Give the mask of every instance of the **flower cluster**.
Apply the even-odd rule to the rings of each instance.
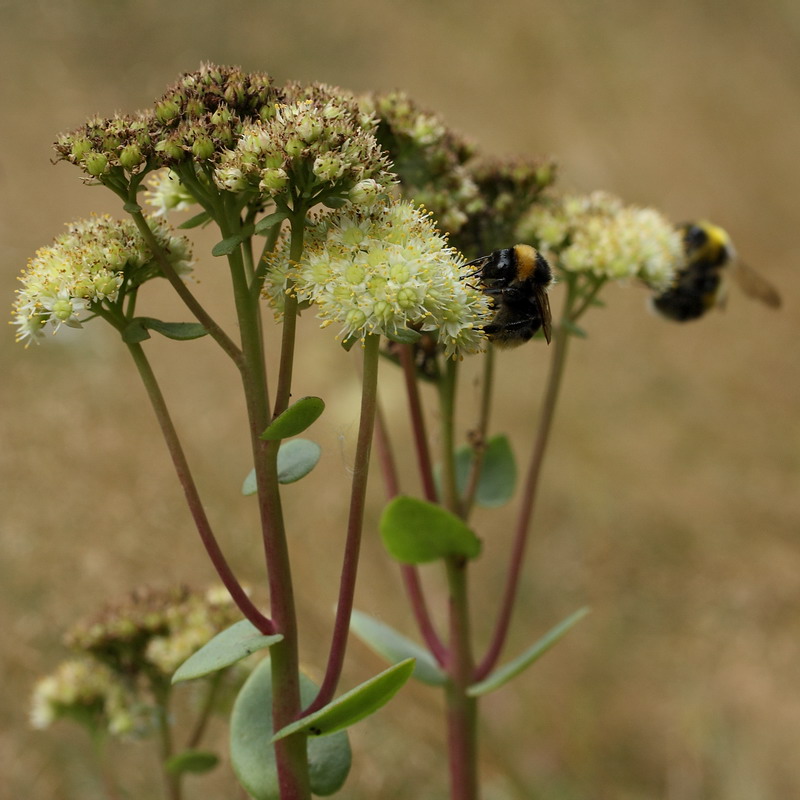
[[[539,198],[542,191],[555,180],[555,165],[552,161],[514,159],[510,160],[483,160],[468,164],[469,173],[478,190],[479,201],[472,203],[467,210],[465,222],[453,237],[453,243],[472,258],[503,248],[516,241],[516,228],[522,216]]]
[[[80,166],[90,177],[111,183],[140,172],[162,166],[175,166],[191,158],[197,163],[215,162],[221,152],[232,146],[238,133],[253,120],[269,117],[282,97],[267,74],[247,73],[236,67],[221,67],[205,64],[196,72],[184,74],[151,109],[135,115],[91,120],[76,130],[58,137],[55,147],[59,158]]]
[[[418,107],[402,92],[392,92],[384,95],[371,95],[360,98],[359,102],[364,112],[374,116],[379,121],[375,135],[380,145],[391,157],[403,196],[427,207],[446,231],[453,233],[463,226],[471,210],[480,205],[478,188],[465,165],[474,156],[474,147],[445,126],[439,117]]]
[[[684,256],[681,235],[660,213],[652,209],[625,205],[617,198],[602,191],[585,196],[568,196],[545,205],[535,205],[521,221],[517,231],[519,238],[535,243],[560,269],[570,273],[589,273],[599,278],[617,280],[637,277],[656,290],[669,286],[675,273],[683,264]]]
[[[185,587],[177,587],[166,591],[142,589],[133,593],[125,603],[107,608],[99,617],[76,626],[66,636],[67,645],[110,667],[115,673],[131,677],[143,674],[168,681],[175,669],[193,653],[222,630],[237,621],[241,615],[227,593],[215,591],[200,594]]]
[[[224,153],[215,172],[215,180],[219,189],[234,191],[256,188],[266,197],[275,198],[287,195],[290,189],[308,205],[336,195],[343,197],[359,182],[369,179],[388,185],[394,181],[386,156],[372,135],[375,121],[342,91],[319,85],[302,88],[295,86],[287,88],[287,102],[275,106],[272,117],[245,128],[232,149]]]
[[[269,293],[278,304],[285,279],[291,280],[299,300],[316,304],[318,315],[325,324],[339,323],[341,336],[347,340],[363,338],[367,334],[382,334],[391,339],[408,340],[410,331],[434,331],[447,356],[482,350],[486,340],[481,328],[491,316],[489,299],[465,280],[468,271],[461,268],[463,258],[436,229],[431,216],[409,202],[379,203],[368,209],[346,209],[322,215],[308,233],[306,249],[300,264],[289,264],[287,245],[282,246],[272,255]]]
[[[123,736],[141,732],[146,726],[148,716],[125,683],[108,668],[89,659],[84,658],[65,661],[50,675],[37,682],[32,695],[30,716],[33,727],[43,729],[60,719],[67,718],[86,724],[93,730],[106,729],[113,736]]]
[[[87,316],[97,313],[103,304],[114,304],[120,299],[120,295],[135,289],[144,282],[161,274],[160,270],[148,246],[132,221],[117,221],[108,216],[99,216],[73,223],[50,246],[39,249],[19,278],[24,286],[18,290],[12,312],[17,329],[17,340],[27,342],[41,336],[48,325],[56,331],[62,325],[80,327]],[[181,274],[186,273],[191,267],[191,253],[188,240],[175,235],[166,221],[149,218],[148,223],[160,247],[176,271]]]
[[[184,586],[164,591],[143,589],[133,593],[123,604],[107,608],[99,617],[76,626],[65,637],[66,644],[78,653],[78,657],[64,662],[50,675],[40,680],[34,688],[31,709],[31,721],[34,727],[45,728],[58,719],[67,718],[87,725],[94,730],[105,730],[113,736],[145,735],[152,731],[156,707],[176,668],[218,633],[239,619],[240,615],[226,591],[215,588],[204,593],[191,591]],[[242,677],[242,669],[233,668],[239,681]]]

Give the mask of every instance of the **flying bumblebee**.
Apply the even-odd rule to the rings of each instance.
[[[484,331],[495,344],[502,347],[513,347],[530,340],[541,327],[548,345],[551,339],[551,315],[547,290],[553,279],[551,268],[543,256],[533,247],[521,243],[512,247],[498,250],[469,262],[465,266],[475,268],[468,277],[477,277],[480,290],[492,299],[495,315],[491,323],[484,326]]]
[[[781,303],[780,295],[772,285],[745,264],[737,260],[736,253],[729,236],[724,230],[708,222],[701,222],[681,224],[678,229],[682,233],[687,265],[677,273],[672,286],[652,299],[652,305],[656,312],[669,319],[680,322],[684,322],[700,318],[713,307],[723,308],[726,300],[726,275],[731,273],[746,294],[773,308],[778,308]]]

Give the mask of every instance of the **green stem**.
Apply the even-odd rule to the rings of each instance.
[[[543,462],[551,430],[565,365],[570,335],[567,325],[577,320],[572,311],[576,296],[574,281],[569,281],[567,288],[561,320],[555,329],[553,349],[542,408],[540,413],[535,441],[525,481],[522,487],[522,499],[503,597],[492,640],[486,654],[476,670],[475,679],[480,680],[486,677],[496,665],[504,645],[509,628],[531,525]]]
[[[432,654],[440,665],[444,665],[447,657],[447,651],[434,628],[423,590],[417,565],[400,565],[401,573],[413,614],[421,634]],[[381,467],[387,494],[390,500],[400,493],[400,485],[392,448],[383,414],[378,404],[376,415],[375,437],[376,449]]]
[[[461,504],[456,481],[455,464],[455,438],[454,433],[456,384],[458,361],[448,358],[444,375],[439,382],[439,404],[441,417],[442,459],[442,492],[445,507],[459,517],[462,513]]]
[[[295,720],[301,711],[298,631],[289,552],[277,474],[277,455],[280,442],[262,440],[260,436],[269,421],[263,354],[257,303],[250,291],[240,249],[236,248],[229,257],[244,357],[243,385],[247,407],[270,595],[271,610],[276,629],[284,638],[269,650],[273,688],[272,709],[274,730],[279,730]],[[302,733],[279,740],[274,746],[281,800],[308,800],[310,795],[306,738]],[[284,401],[288,404],[291,386],[295,315],[289,313],[291,333],[284,330],[277,405]],[[302,228],[298,247],[302,249]],[[293,237],[292,252],[297,244]],[[224,237],[230,233],[222,230]]]
[[[169,773],[166,769],[166,764],[174,753],[169,709],[171,693],[169,683],[152,686],[156,702],[160,766],[163,777],[166,797],[170,800],[182,800],[183,795],[180,775]]]
[[[298,302],[290,284],[285,295],[282,339],[278,380],[273,418],[283,412],[288,406],[291,393]],[[293,212],[290,219],[291,229],[290,252],[289,257],[291,262],[296,262],[300,260],[303,250],[305,218],[305,209],[301,206]]]
[[[206,514],[184,452],[153,370],[140,344],[127,344],[128,348],[138,369],[163,435],[197,529],[211,561],[223,583],[242,612],[263,634],[275,634],[275,628],[271,620],[267,619],[254,605],[231,570],[217,542]]]
[[[92,744],[92,753],[97,765],[97,769],[103,788],[104,793],[109,800],[122,800],[122,796],[117,786],[112,770],[113,761],[105,751],[106,739],[105,731],[97,727],[93,726],[89,731]]]
[[[192,731],[187,741],[186,749],[196,749],[199,745],[205,733],[213,711],[218,691],[223,679],[227,675],[227,670],[219,670],[209,677],[206,694],[199,714]]]
[[[490,344],[484,360],[484,370],[481,389],[481,399],[478,422],[473,435],[473,452],[467,484],[463,497],[463,503],[464,519],[468,518],[474,503],[486,449],[486,440],[490,415],[493,384],[494,380],[495,348]]]
[[[241,351],[197,300],[172,266],[147,223],[142,213],[140,211],[131,213],[132,219],[157,261],[162,272],[181,299],[209,334],[222,348],[237,365],[241,369],[243,365],[243,357]]]
[[[433,503],[437,502],[437,493],[426,428],[419,391],[419,386],[412,345],[399,344],[400,359],[405,381],[412,430],[420,475],[424,496],[427,501]]]
[[[451,800],[478,800],[477,732],[477,699],[467,695],[467,690],[473,681],[474,667],[470,641],[470,630],[467,585],[467,562],[462,559],[449,558],[446,562],[449,596],[450,636],[448,670],[450,680],[446,688],[446,711]]]
[[[332,700],[341,675],[346,650],[355,589],[363,524],[370,458],[377,403],[377,384],[380,335],[366,335],[364,346],[361,407],[359,428],[353,473],[347,534],[340,581],[340,587],[331,647],[325,676],[317,696],[304,713],[309,714],[323,707]]]

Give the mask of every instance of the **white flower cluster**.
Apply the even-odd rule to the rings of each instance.
[[[41,679],[35,686],[32,699],[30,716],[32,727],[44,729],[60,718],[75,718],[105,728],[113,735],[124,736],[138,731],[145,722],[142,710],[122,681],[106,665],[87,659],[74,659],[62,663],[53,674]]]
[[[285,242],[273,255],[267,290],[278,307],[286,278],[291,280],[299,300],[315,304],[323,325],[338,323],[343,339],[362,338],[368,334],[381,334],[402,340],[409,330],[438,332],[438,339],[447,356],[477,352],[485,347],[486,339],[481,327],[492,318],[488,297],[466,281],[468,270],[462,270],[463,259],[437,230],[430,216],[409,202],[386,203],[378,202],[368,209],[351,207],[322,215],[308,233],[305,252],[299,265],[288,262],[288,246]]]
[[[343,186],[346,190],[364,179],[375,178],[385,184],[393,180],[386,157],[371,132],[376,122],[361,113],[355,105],[343,98],[330,96],[301,100],[276,107],[275,113],[270,119],[246,128],[239,138],[234,149],[224,152],[215,173],[215,181],[221,190],[238,191],[257,187],[265,196],[276,197],[284,193],[289,187],[310,197],[326,187]]]
[[[13,322],[17,327],[17,340],[27,343],[42,336],[48,325],[55,331],[62,325],[77,327],[104,302],[113,303],[118,300],[119,293],[127,291],[160,274],[151,252],[132,221],[118,221],[104,215],[72,223],[65,234],[58,237],[51,246],[40,248],[19,277],[23,285],[18,291],[12,311]],[[187,239],[175,235],[166,221],[149,218],[148,222],[159,244],[178,273],[187,273],[191,266],[191,251]]]
[[[617,198],[602,191],[583,196],[567,196],[552,204],[534,206],[519,224],[518,233],[523,240],[536,242],[547,258],[567,272],[588,272],[602,278],[616,280],[638,277],[656,290],[668,288],[676,271],[683,265],[684,255],[681,235],[670,222],[654,209],[625,205]]]

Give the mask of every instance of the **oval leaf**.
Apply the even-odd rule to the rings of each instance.
[[[320,458],[321,448],[317,443],[310,440],[300,438],[285,442],[280,446],[277,458],[278,481],[282,484],[288,484],[298,481],[310,472],[316,465]]]
[[[322,450],[319,445],[311,440],[301,439],[294,439],[280,444],[277,460],[278,476],[279,483],[286,484],[296,482],[309,473],[317,464]],[[252,469],[243,481],[241,492],[246,496],[257,494],[257,486],[255,469]]]
[[[478,505],[490,508],[502,506],[512,498],[515,489],[517,474],[515,461],[509,440],[505,435],[498,435],[488,440],[481,464],[481,469],[474,500]],[[474,450],[468,446],[458,450],[456,454],[456,478],[459,492],[463,495],[468,483],[474,457]]]
[[[246,477],[243,482],[241,491],[244,496],[249,496],[257,493],[257,485],[255,468],[253,468]]]
[[[262,234],[266,232],[276,224],[280,223],[288,217],[288,213],[285,211],[276,211],[264,217],[258,221],[255,226],[254,231],[255,234]]]
[[[179,775],[185,773],[201,774],[211,771],[219,762],[219,757],[215,754],[207,751],[191,750],[186,750],[169,758],[164,765],[166,772],[172,775]]]
[[[397,328],[392,331],[385,333],[386,338],[397,343],[410,344],[419,341],[421,337],[421,333],[410,328]]]
[[[219,241],[212,249],[212,255],[217,257],[229,255],[244,241],[245,236],[241,234],[236,234]]]
[[[141,342],[151,338],[146,326],[141,318],[135,318],[125,326],[122,332],[122,338],[125,343],[132,344]]]
[[[313,737],[324,736],[341,731],[373,713],[387,703],[407,681],[413,672],[414,660],[408,659],[391,667],[333,701],[321,709],[282,729],[273,736],[273,742],[295,733],[303,732]]]
[[[380,520],[380,531],[384,544],[390,555],[402,563],[417,564],[451,556],[474,558],[480,554],[481,542],[470,528],[458,517],[439,506],[409,496],[398,496],[387,505]]]
[[[468,696],[476,697],[492,691],[502,686],[535,662],[560,640],[574,625],[589,613],[589,607],[584,607],[575,612],[553,628],[532,646],[513,661],[490,674],[486,679],[469,687],[467,691]]]
[[[183,341],[196,339],[207,335],[207,331],[200,323],[194,322],[164,322],[157,319],[147,317],[139,318],[146,327],[157,332],[170,339]]]
[[[177,226],[180,229],[191,229],[203,225],[211,219],[210,213],[206,211],[202,211]]]
[[[271,709],[272,701],[272,688],[269,658],[259,664],[244,684],[235,702],[230,722],[230,741],[232,766],[241,784],[255,800],[279,800],[280,796],[272,738],[273,734]],[[314,795],[327,796],[339,791],[344,783],[350,768],[351,755],[347,734],[343,732],[322,739],[315,737],[308,739],[308,748],[311,788]],[[300,674],[302,703],[311,703],[318,690],[311,680]]]
[[[172,678],[172,684],[201,677],[225,668],[259,650],[269,647],[283,639],[282,634],[268,635],[263,634],[248,620],[241,620],[219,633],[185,661],[176,671]]]
[[[448,680],[446,675],[440,668],[431,654],[424,648],[401,634],[389,626],[362,612],[354,610],[351,616],[350,626],[352,631],[374,651],[392,663],[397,663],[409,658],[414,658],[416,662],[411,676],[423,683],[434,686],[444,685]]]
[[[265,429],[260,438],[267,440],[278,440],[288,438],[296,435],[307,429],[322,413],[325,407],[324,401],[320,397],[309,396],[301,398],[284,411]]]

